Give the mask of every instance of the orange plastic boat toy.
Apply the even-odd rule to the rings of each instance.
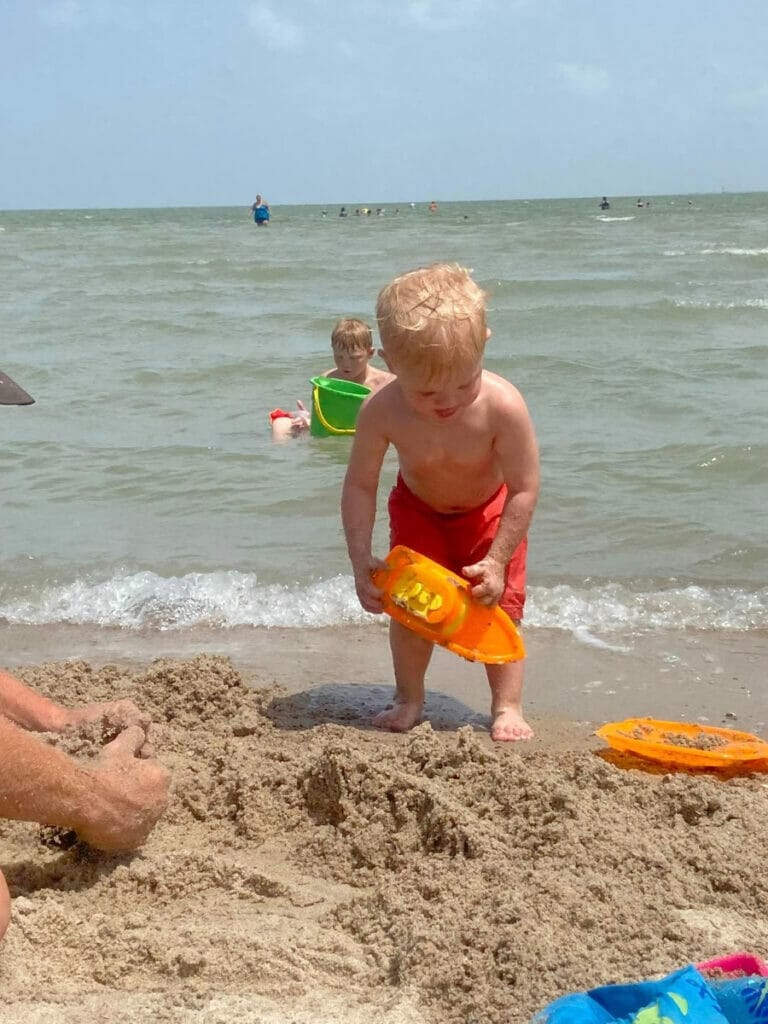
[[[668,765],[687,769],[706,768],[724,769],[739,768],[754,771],[768,771],[768,744],[752,734],[724,728],[679,722],[661,721],[648,718],[633,718],[618,722],[608,723],[597,730],[596,734],[614,749]]]
[[[443,646],[469,660],[497,664],[520,660],[526,656],[523,641],[510,617],[500,608],[481,605],[472,599],[469,582],[439,564],[403,545],[397,545],[387,556],[386,567],[374,572],[373,581],[383,592],[384,611],[394,619],[423,637]]]

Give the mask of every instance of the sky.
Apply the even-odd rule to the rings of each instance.
[[[258,191],[273,205],[305,203],[365,205],[435,199],[441,201],[768,190],[768,8],[765,0],[601,0],[55,0],[0,0],[0,209],[172,206],[249,206]]]

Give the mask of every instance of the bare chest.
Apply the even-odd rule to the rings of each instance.
[[[460,431],[417,431],[398,439],[397,448],[401,472],[410,488],[435,508],[445,512],[475,507],[496,490],[503,480],[489,433],[465,429]]]

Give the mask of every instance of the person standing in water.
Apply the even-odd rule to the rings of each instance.
[[[251,211],[255,222],[257,226],[265,226],[269,223],[270,217],[270,207],[263,199],[261,195],[257,194],[256,198],[251,207]]]

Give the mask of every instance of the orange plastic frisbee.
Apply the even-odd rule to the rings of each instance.
[[[472,599],[469,582],[428,558],[403,545],[397,545],[387,556],[386,567],[373,572],[373,581],[383,592],[384,611],[394,619],[421,636],[436,643],[469,660],[498,664],[524,659],[525,654],[522,638],[508,615],[501,608],[481,605]]]
[[[624,721],[609,723],[596,730],[596,734],[614,749],[672,766],[684,768],[748,768],[754,771],[768,771],[768,744],[752,734],[729,729],[682,722],[661,721],[648,718],[631,718]]]

